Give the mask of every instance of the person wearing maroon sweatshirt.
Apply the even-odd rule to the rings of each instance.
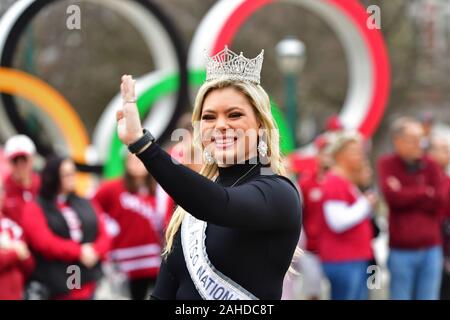
[[[446,189],[441,168],[432,160],[424,154],[422,141],[424,135],[422,126],[416,120],[408,118],[399,118],[392,125],[393,154],[382,156],[378,162],[379,185],[389,209],[389,241],[390,251],[388,261],[388,267],[391,275],[390,290],[391,299],[438,299],[441,277],[443,258],[442,259],[440,213],[445,202],[445,193]]]
[[[5,157],[9,160],[11,171],[5,178],[4,184],[5,192],[5,198],[2,210],[5,216],[11,219],[20,225],[23,206],[28,202],[34,199],[38,192],[40,184],[40,178],[38,174],[33,171],[33,160],[35,152],[35,146],[31,139],[24,135],[16,135],[8,139],[5,145]]]
[[[75,186],[75,166],[72,160],[52,155],[47,161],[41,175],[42,183],[38,198],[34,201],[27,203],[23,211],[22,224],[33,254],[36,259],[36,267],[31,276],[32,283],[37,283],[46,289],[48,299],[93,299],[97,282],[102,277],[101,261],[108,252],[110,245],[110,239],[105,230],[103,219],[97,206],[89,201],[80,197],[74,192]]]
[[[442,226],[443,236],[443,243],[444,263],[441,286],[440,299],[443,300],[450,300],[450,176],[448,176],[446,171],[450,163],[450,146],[448,141],[446,138],[437,136],[438,137],[432,137],[429,152],[429,156],[438,163],[441,168],[447,182],[447,190],[446,203],[442,211],[441,216],[443,220]]]
[[[34,266],[34,261],[23,238],[23,232],[20,226],[10,219],[5,217],[0,210],[0,300],[19,300],[24,298],[24,287],[26,278],[30,273]],[[4,196],[3,186],[0,180],[0,206],[1,208]]]

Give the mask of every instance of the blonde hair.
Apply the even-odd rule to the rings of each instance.
[[[253,107],[255,113],[263,128],[269,132],[266,136],[266,142],[268,147],[267,156],[269,160],[271,168],[274,173],[285,176],[286,174],[279,145],[279,131],[271,112],[271,108],[269,96],[261,86],[249,83],[227,79],[219,79],[206,82],[200,87],[195,100],[192,121],[194,128],[194,135],[193,144],[203,151],[203,146],[201,142],[201,133],[199,127],[194,124],[199,122],[201,118],[203,104],[208,94],[214,90],[230,87],[235,89],[245,95]],[[185,216],[186,212],[181,206],[178,206],[173,215],[167,228],[165,236],[166,244],[162,254],[166,257],[171,252],[175,236],[180,227]],[[204,163],[199,173],[212,181],[218,175],[218,166],[214,163],[212,164]]]
[[[348,143],[353,142],[362,142],[362,137],[357,131],[349,130],[343,130],[345,131],[340,131],[330,135],[329,139],[329,143],[325,150],[325,152],[329,154],[334,161],[336,156]]]

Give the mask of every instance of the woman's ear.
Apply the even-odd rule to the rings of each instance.
[[[258,125],[258,129],[263,129],[264,127],[262,120],[258,117],[257,119]]]
[[[265,124],[261,121],[259,121],[259,128],[257,129],[264,130],[267,128],[263,125]]]

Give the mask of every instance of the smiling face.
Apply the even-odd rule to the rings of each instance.
[[[232,87],[224,87],[226,88],[214,89],[208,93],[204,100],[201,115],[200,127],[202,143],[204,148],[211,152],[219,166],[228,166],[249,158],[256,156],[256,150],[258,130],[260,127],[260,122],[255,113],[254,108],[245,94]]]

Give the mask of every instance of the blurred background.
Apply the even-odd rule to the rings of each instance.
[[[352,0],[246,1],[246,8],[239,8],[238,1],[230,1],[227,7],[223,1],[205,0],[167,0],[117,1],[88,0],[30,1],[0,0],[0,94],[0,146],[16,133],[27,134],[38,148],[34,168],[39,171],[43,168],[45,156],[55,152],[73,157],[79,173],[78,189],[85,195],[92,195],[104,178],[118,178],[125,173],[125,154],[115,134],[113,111],[118,107],[120,78],[124,74],[130,74],[138,79],[139,109],[150,129],[154,128],[159,142],[169,148],[175,143],[169,139],[173,129],[186,126],[194,95],[204,77],[200,54],[204,48],[210,54],[220,51],[214,46],[223,42],[236,52],[243,51],[246,57],[254,57],[264,48],[262,85],[270,95],[282,134],[283,152],[294,160],[291,168],[294,175],[310,169],[308,160],[314,139],[337,124],[347,129],[359,129],[370,142],[369,160],[373,167],[380,154],[392,151],[389,127],[398,116],[410,116],[424,122],[432,121],[434,132],[450,141],[450,0]],[[375,244],[376,252],[383,268],[383,284],[389,280],[386,268],[388,234],[386,205],[381,204],[378,213],[381,235]],[[42,96],[51,91],[53,97],[64,99],[64,106],[57,110],[54,104],[43,105]],[[111,286],[120,286],[122,279],[118,276],[100,297],[125,297],[122,293],[115,294]],[[219,5],[234,11],[226,9],[216,23],[205,18]],[[292,298],[302,298],[301,281],[294,285]],[[211,39],[218,36],[220,27],[231,14],[221,40]],[[2,174],[9,172],[7,158],[0,156]],[[387,288],[374,292],[373,298],[388,298]],[[21,71],[27,74],[9,74],[7,70]],[[37,92],[38,83],[31,85],[33,79],[40,81],[41,89]],[[327,297],[329,288],[325,285],[323,297]],[[353,96],[352,107],[348,106],[349,96]]]
[[[118,78],[126,72],[138,77],[155,69],[151,52],[142,44],[143,39],[133,26],[116,12],[90,1],[57,1],[39,11],[20,36],[12,66],[40,78],[58,90],[75,108],[87,131],[91,136],[105,106],[118,91]],[[275,102],[283,107],[285,100],[283,74],[278,66],[275,47],[285,36],[292,36],[303,42],[306,50],[304,68],[299,72],[295,90],[298,106],[297,130],[300,144],[305,144],[311,141],[315,135],[323,130],[327,117],[340,112],[346,97],[349,65],[342,46],[333,29],[322,19],[305,8],[287,3],[274,3],[261,8],[245,22],[233,40],[232,49],[245,52],[248,57],[255,56],[262,48],[266,49],[262,75],[263,84]],[[387,125],[392,118],[399,114],[417,115],[424,110],[432,111],[440,122],[447,124],[450,120],[449,106],[450,82],[448,76],[450,65],[449,53],[450,47],[449,2],[444,0],[409,0],[375,1],[361,0],[361,6],[378,5],[381,11],[381,32],[388,51],[391,73],[391,87],[385,113],[374,135],[374,157],[388,148]],[[175,26],[186,53],[199,23],[216,1],[177,0],[161,1],[151,1],[160,8]],[[44,125],[36,110],[29,102],[18,101],[21,116],[30,124],[30,130]],[[67,30],[65,23],[67,7],[71,4],[79,5],[82,13],[80,30]],[[0,14],[4,13],[15,1],[2,0]],[[40,133],[43,142],[52,143],[54,139],[45,130]],[[192,105],[185,100],[186,110]],[[1,139],[7,138],[3,129]]]

